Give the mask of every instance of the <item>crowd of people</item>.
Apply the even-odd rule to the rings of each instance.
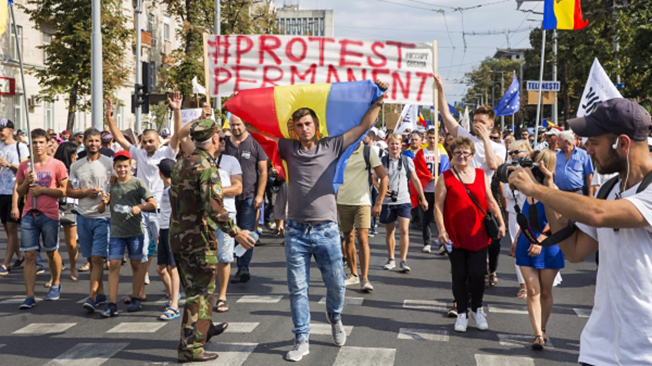
[[[228,312],[228,283],[247,283],[255,274],[254,249],[263,226],[283,238],[295,344],[285,359],[298,362],[309,353],[310,313],[308,296],[311,258],[315,258],[327,290],[326,309],[335,346],[347,343],[342,318],[346,288],[356,286],[368,294],[374,290],[369,274],[370,259],[369,238],[377,235],[378,222],[384,225],[387,259],[382,268],[389,271],[397,267],[395,256],[397,227],[399,244],[399,272],[408,273],[409,228],[422,230],[423,252],[449,256],[451,267],[454,331],[465,332],[471,317],[479,330],[490,329],[482,301],[486,289],[498,285],[497,267],[503,238],[508,236],[519,286],[516,296],[526,300],[533,331],[532,349],[544,350],[547,340],[546,328],[553,305],[553,287],[560,283],[565,261],[578,262],[601,250],[594,311],[581,337],[580,362],[587,365],[651,362],[649,352],[652,327],[652,282],[650,278],[652,199],[647,186],[652,160],[646,144],[651,125],[649,114],[636,103],[625,99],[603,102],[592,115],[569,121],[572,130],[539,128],[533,136],[525,127],[516,132],[494,128],[495,111],[485,104],[474,111],[472,131],[465,130],[450,113],[441,78],[435,76],[444,134],[432,128],[397,134],[374,127],[385,96],[373,101],[360,124],[341,135],[319,138],[319,118],[310,108],[299,108],[290,117],[295,140],[266,136],[276,142],[294,193],[292,195],[254,135],[261,131],[232,114],[226,131],[209,119],[211,108],[205,105],[200,119],[181,127],[181,96],[177,92],[167,98],[175,120],[172,131],[145,130],[135,140],[118,129],[113,120],[111,99],[106,104],[107,132],[92,128],[72,134],[34,129],[29,137],[29,149],[8,119],[0,119],[0,218],[7,234],[7,249],[0,276],[23,268],[27,296],[19,309],[34,307],[36,275],[45,270],[40,251],[46,251],[51,280],[45,300],[58,300],[64,266],[58,253],[60,226],[65,234],[71,281],[78,281],[78,271],[90,270],[89,295],[82,307],[106,317],[119,315],[118,285],[126,254],[132,269],[132,294],[123,300],[129,312],[139,311],[146,296],[150,263],[157,255],[157,271],[170,299],[159,318],[163,322],[183,316],[179,361],[206,361],[218,356],[202,349],[210,338],[225,331],[229,324],[211,322],[212,311]],[[343,184],[334,193],[332,183],[338,158],[353,144],[357,144],[346,165]],[[184,309],[180,309],[181,288],[187,297]],[[108,272],[108,297],[103,282],[105,268]],[[77,268],[78,252],[88,261]],[[377,86],[385,91],[389,86],[378,80]],[[235,261],[237,269],[232,277],[231,263]],[[604,334],[605,324],[615,331]],[[642,310],[645,316],[630,319]]]

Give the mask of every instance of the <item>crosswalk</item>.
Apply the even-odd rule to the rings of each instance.
[[[122,342],[86,343],[78,343],[47,362],[46,366],[64,365],[69,366],[100,366],[115,357],[128,359],[129,355],[119,354],[126,352],[131,342],[136,342],[138,338],[130,339],[129,334],[155,334],[161,332],[167,326],[178,328],[178,322],[145,321],[141,318],[119,318],[104,329],[97,332],[117,335],[102,340]],[[449,327],[424,324],[419,327],[403,327],[393,330],[395,342],[389,348],[345,346],[338,349],[332,366],[385,366],[398,365],[397,356],[406,357],[398,353],[397,349],[408,342],[451,342],[452,337],[464,337],[452,331],[452,321]],[[249,358],[262,343],[217,342],[214,340],[206,345],[206,350],[220,353],[220,358],[201,365],[229,365],[240,366],[246,363]],[[42,335],[61,335],[73,334],[78,323],[57,323],[35,322],[10,332],[17,338]],[[535,366],[535,359],[516,355],[474,354],[476,366]],[[533,336],[525,334],[497,333],[490,336],[508,354],[510,350],[528,348]],[[453,305],[445,302],[419,299],[404,299],[402,308],[437,313],[444,313]],[[324,322],[315,321],[311,323],[311,336],[318,345],[330,344],[331,326]],[[235,302],[246,304],[274,304],[288,300],[287,296],[277,295],[243,295]],[[254,321],[230,323],[225,333],[234,335],[254,333],[261,329],[261,323]],[[527,310],[524,306],[504,304],[487,304],[488,313],[527,315]],[[364,326],[345,325],[345,331],[350,340],[356,337],[364,338]],[[347,297],[347,305],[363,306],[365,299],[361,297]],[[579,317],[588,317],[591,309],[576,309],[573,313]],[[0,303],[16,303],[16,298],[8,298]],[[550,339],[545,347],[554,349],[554,340]],[[282,356],[277,360],[270,361],[271,364],[281,363]],[[326,298],[322,297],[318,303],[325,304]],[[0,344],[0,349],[5,348],[6,344]],[[288,348],[290,343],[280,346]]]

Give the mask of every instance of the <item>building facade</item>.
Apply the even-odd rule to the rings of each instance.
[[[0,36],[0,118],[8,118],[15,122],[17,128],[26,129],[25,112],[28,111],[31,128],[53,129],[58,133],[66,128],[68,112],[68,104],[64,95],[58,96],[55,102],[44,102],[40,96],[41,89],[35,76],[30,74],[30,70],[44,69],[45,51],[36,47],[49,43],[52,36],[46,24],[37,30],[27,15],[18,7],[14,7],[18,32],[14,32],[13,25],[9,15],[6,32]],[[165,14],[162,5],[152,6],[152,1],[143,1],[143,11],[141,15],[141,61],[155,62],[155,68],[157,72],[163,64],[170,62],[170,55],[177,46],[176,31],[180,26],[176,21]],[[123,87],[117,90],[114,111],[114,117],[121,130],[135,125],[135,115],[131,113],[131,96],[134,90],[136,49],[134,42],[125,49],[124,63],[133,72]],[[82,130],[92,126],[91,112],[76,112],[74,130]],[[134,30],[136,16],[131,1],[123,1],[122,10],[128,19],[127,26]],[[16,38],[20,42],[25,70],[25,78],[26,90],[23,90],[16,46]],[[143,114],[143,129],[148,126],[149,116]],[[15,0],[15,4],[26,5],[26,0]],[[27,106],[23,101],[23,94],[27,94]],[[91,99],[89,94],[84,100]]]
[[[291,4],[277,8],[277,13],[276,17],[279,34],[284,35],[315,36],[334,37],[333,10],[301,10],[298,4]]]

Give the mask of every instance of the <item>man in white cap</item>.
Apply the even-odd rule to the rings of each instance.
[[[548,145],[548,149],[552,150],[553,152],[557,152],[559,148],[558,146],[559,136],[560,131],[555,128],[551,128],[549,131],[545,132],[544,137],[544,138]]]
[[[384,131],[379,129],[376,133],[376,146],[378,146],[381,150],[386,151],[387,151],[388,147],[387,143],[384,140],[386,136],[385,135]]]

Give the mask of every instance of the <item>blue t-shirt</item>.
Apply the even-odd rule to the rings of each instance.
[[[566,161],[565,153],[563,151],[559,151],[556,156],[555,183],[559,188],[559,189],[567,191],[576,190],[585,186],[585,177],[593,173],[594,171],[593,165],[590,156],[582,149],[575,148],[572,153],[568,161]]]

